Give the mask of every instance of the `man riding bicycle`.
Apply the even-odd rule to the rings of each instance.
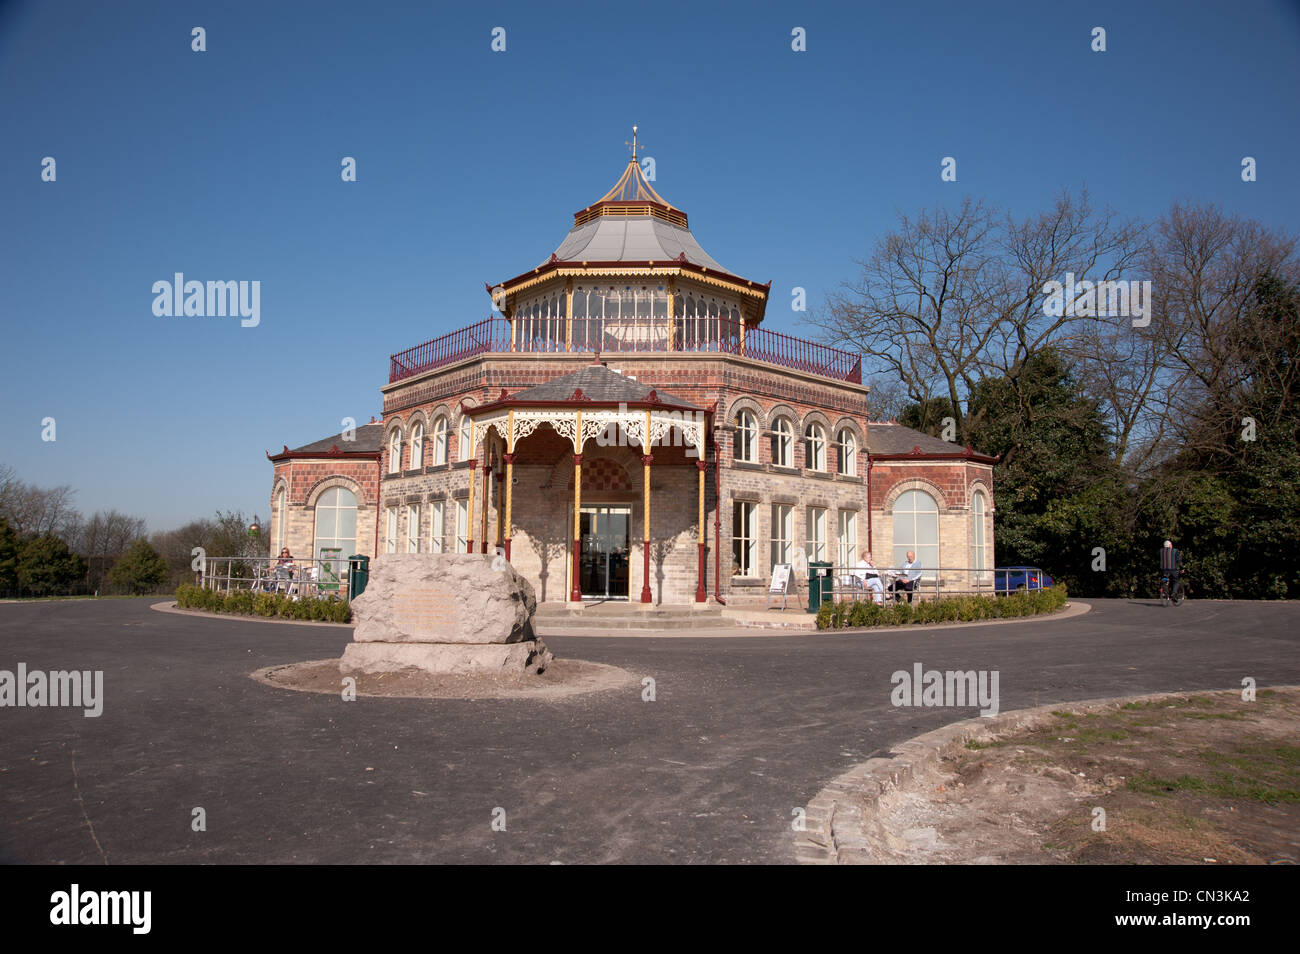
[[[1183,573],[1181,552],[1174,548],[1170,540],[1165,540],[1160,555],[1160,570],[1161,576],[1160,593],[1163,604],[1172,602],[1177,606],[1184,600],[1185,594],[1181,579]]]

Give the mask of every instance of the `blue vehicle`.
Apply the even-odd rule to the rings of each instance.
[[[1053,579],[1038,567],[1012,567],[994,568],[995,592],[1000,595],[1007,595],[1013,592],[1044,589],[1053,586]]]

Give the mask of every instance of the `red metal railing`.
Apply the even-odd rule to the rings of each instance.
[[[742,345],[740,322],[724,318],[677,318],[645,319],[574,319],[575,335],[571,352],[593,352],[597,340],[607,352],[665,351],[706,352],[740,355],[781,366],[852,383],[861,384],[861,356],[763,328],[747,328]],[[512,344],[509,320],[493,317],[390,356],[390,383],[481,354],[517,352],[565,352],[565,343],[557,330],[542,324],[534,334],[524,334],[522,324]]]
[[[746,329],[744,355],[757,360],[854,383],[861,384],[861,356],[759,327]]]
[[[507,319],[491,317],[478,323],[429,341],[390,357],[390,383],[483,353],[511,350],[510,327]]]

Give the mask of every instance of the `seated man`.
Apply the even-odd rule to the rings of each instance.
[[[906,562],[901,569],[899,577],[892,582],[889,588],[896,599],[901,601],[902,594],[906,592],[908,603],[913,602],[913,596],[916,586],[922,575],[921,566],[913,551],[907,551],[906,556]]]
[[[854,575],[859,579],[860,585],[864,586],[871,592],[873,600],[878,604],[883,604],[883,586],[879,572],[873,564],[870,553],[866,553],[860,560],[855,569]]]

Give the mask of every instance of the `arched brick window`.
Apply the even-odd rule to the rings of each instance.
[[[776,466],[787,467],[793,466],[793,429],[790,419],[782,417],[777,419],[773,424],[772,445],[772,464]]]
[[[752,411],[742,409],[736,416],[735,456],[738,460],[757,463],[758,458],[758,441],[757,420]]]
[[[921,490],[910,490],[901,494],[895,502],[893,509],[893,566],[902,566],[906,561],[906,552],[914,551],[926,578],[935,578],[939,555],[939,538],[938,505],[930,494]]]

